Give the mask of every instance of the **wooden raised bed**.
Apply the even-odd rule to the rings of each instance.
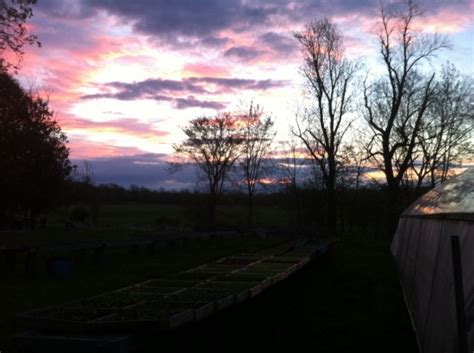
[[[259,254],[244,254],[223,259],[163,278],[144,281],[115,291],[61,305],[34,310],[17,316],[20,323],[27,327],[51,331],[77,333],[89,332],[103,334],[113,332],[140,332],[173,329],[194,321],[202,320],[224,309],[252,298],[284,279],[311,261],[311,255],[317,253],[319,248],[311,244],[301,245],[291,251],[287,244]],[[277,252],[282,251],[286,246],[286,250],[282,256],[272,256]]]

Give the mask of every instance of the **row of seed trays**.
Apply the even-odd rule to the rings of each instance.
[[[34,310],[17,316],[18,320],[24,327],[58,332],[79,333],[142,332],[172,329],[207,318],[217,312],[250,299],[284,279],[309,262],[311,256],[320,249],[320,244],[306,243],[291,247],[288,243],[264,252],[227,257],[220,260],[163,278],[153,279],[111,292],[51,307]]]

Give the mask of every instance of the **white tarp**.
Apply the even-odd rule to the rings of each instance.
[[[427,353],[445,353],[458,352],[458,343],[451,240],[452,235],[459,235],[463,276],[465,307],[469,352],[474,351],[474,179],[474,170],[469,170],[432,190],[423,196],[407,209],[400,219],[397,231],[392,242],[391,250],[396,262],[405,299],[417,336],[420,352]]]

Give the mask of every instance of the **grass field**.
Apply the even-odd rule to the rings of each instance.
[[[388,242],[367,244],[363,242],[344,241],[337,244],[330,254],[316,260],[307,267],[254,300],[216,316],[198,325],[169,334],[142,339],[142,351],[151,352],[159,348],[167,352],[201,351],[206,352],[252,351],[273,352],[321,352],[325,353],[358,352],[417,352],[416,342],[404,304],[392,260],[388,252]]]
[[[245,238],[217,239],[190,243],[189,248],[161,249],[152,258],[141,253],[137,255],[130,255],[127,250],[106,251],[100,265],[94,265],[90,260],[79,268],[72,278],[65,280],[50,279],[44,270],[40,271],[37,277],[33,279],[26,279],[23,273],[2,273],[3,277],[0,293],[0,350],[9,352],[12,345],[11,340],[16,330],[14,317],[16,313],[30,310],[36,308],[56,304],[97,294],[122,287],[154,277],[159,277],[163,275],[188,269],[235,253],[252,251],[273,245],[282,240],[278,238],[268,239]]]
[[[415,340],[403,302],[393,263],[388,251],[388,242],[367,242],[344,240],[336,244],[329,254],[315,261],[308,267],[254,300],[224,312],[195,326],[179,330],[174,333],[141,340],[141,351],[154,351],[158,346],[169,352],[181,352],[187,350],[212,352],[258,348],[273,352],[284,352],[307,349],[324,352],[416,352]],[[187,249],[164,250],[152,259],[141,257],[127,257],[123,254],[110,254],[109,262],[99,269],[89,266],[80,271],[74,280],[57,281],[41,277],[32,281],[17,279],[7,280],[1,294],[1,338],[0,347],[10,348],[12,335],[15,331],[13,318],[15,313],[98,293],[121,287],[147,278],[151,275],[158,276],[192,267],[236,252],[252,250],[273,244],[271,240],[232,239],[203,242]]]
[[[0,232],[0,244],[8,245],[21,243],[58,241],[63,242],[78,240],[112,240],[131,239],[139,237],[156,236],[161,232],[172,230],[192,230],[194,225],[205,219],[204,208],[189,207],[177,204],[156,204],[123,203],[119,204],[110,204],[101,206],[97,227],[92,227],[88,229],[77,229],[66,232],[64,224],[67,218],[65,210],[56,211],[49,215],[46,230],[38,229],[34,231],[6,231]],[[283,227],[288,226],[288,214],[279,207],[255,207],[255,226],[262,226]],[[240,206],[222,205],[217,209],[217,225],[232,228],[245,226],[247,221],[247,215],[245,207]]]
[[[309,349],[322,352],[416,352],[415,340],[403,301],[393,261],[389,253],[389,240],[375,240],[367,234],[345,234],[330,253],[256,299],[222,313],[197,325],[160,336],[158,346],[169,352],[195,351],[218,352],[233,350],[247,350],[257,347],[265,351],[286,352]],[[0,295],[0,351],[13,352],[12,339],[16,331],[14,317],[16,313],[97,294],[129,285],[143,280],[194,267],[229,255],[271,246],[282,238],[261,239],[246,237],[229,239],[217,239],[191,243],[188,248],[159,249],[152,258],[142,252],[132,256],[127,249],[107,249],[100,265],[94,265],[90,259],[76,271],[72,278],[60,281],[48,277],[42,267],[35,279],[27,279],[21,267],[12,273],[0,272],[2,279]],[[93,239],[128,239],[145,236],[159,236],[166,222],[185,228],[186,217],[199,217],[192,209],[177,205],[120,204],[102,206],[98,227],[84,230],[64,231],[63,216],[59,213],[50,218],[46,230],[31,232],[2,232],[3,244],[16,243],[69,241]],[[288,226],[288,219],[279,208],[266,207],[258,210],[256,223],[262,225]],[[245,225],[246,213],[243,207],[224,206],[219,208],[218,219],[227,226]],[[142,351],[156,351],[157,337],[141,339]]]

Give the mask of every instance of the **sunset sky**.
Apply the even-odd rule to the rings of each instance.
[[[301,89],[301,79],[298,69],[301,64],[301,53],[291,33],[316,17],[329,17],[337,23],[344,34],[348,53],[351,57],[364,59],[367,63],[365,70],[377,71],[375,27],[379,2],[375,0],[307,0],[291,2],[276,0],[198,0],[140,0],[136,1],[124,0],[39,0],[29,27],[32,33],[38,34],[43,48],[27,48],[19,78],[23,84],[47,91],[60,124],[69,137],[72,159],[108,158],[152,154],[165,155],[172,152],[171,144],[183,138],[180,128],[193,118],[213,114],[219,110],[233,110],[243,101],[256,99],[275,119],[280,139],[285,139]],[[464,74],[473,75],[473,1],[431,1],[424,4],[426,16],[416,24],[425,31],[447,34],[453,43],[452,50],[444,52],[433,63],[434,67],[449,59]]]

